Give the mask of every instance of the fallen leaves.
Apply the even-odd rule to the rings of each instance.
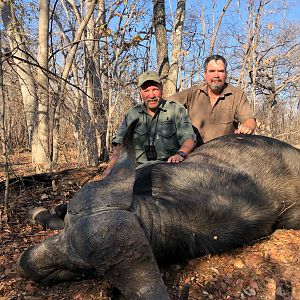
[[[234,267],[237,269],[243,269],[245,266],[241,259],[236,259],[233,263]]]
[[[170,266],[162,269],[162,274],[172,300],[178,299],[179,295],[184,291],[186,285],[190,285],[189,300],[204,299],[221,300],[225,299],[270,300],[279,299],[283,300],[294,299],[300,299],[300,231],[290,230],[278,230],[271,237],[252,246],[245,247],[232,252],[214,256],[210,255],[197,259],[191,260],[185,264]],[[17,299],[39,300],[44,299],[68,299],[72,300],[99,299],[111,299],[111,291],[109,283],[100,278],[62,283],[52,286],[40,286],[31,281],[18,277],[15,268],[16,262],[23,251],[32,245],[56,233],[54,230],[43,231],[40,226],[30,224],[26,217],[29,209],[36,205],[43,205],[50,208],[58,204],[65,203],[75,193],[88,177],[81,169],[60,177],[54,181],[50,180],[48,185],[36,185],[11,192],[6,225],[0,230],[0,300]],[[38,199],[36,204],[34,199]]]

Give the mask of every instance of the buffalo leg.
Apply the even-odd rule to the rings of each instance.
[[[81,218],[73,229],[73,234],[81,238],[73,239],[73,247],[79,251],[79,256],[84,258],[96,269],[99,274],[104,274],[121,293],[127,299],[134,299],[161,300],[168,299],[168,295],[150,245],[138,221],[134,215],[126,211],[113,210],[100,213],[92,220],[89,216]]]
[[[64,246],[63,235],[59,234],[50,238],[39,244],[31,247],[26,250],[20,257],[18,262],[17,269],[19,273],[22,277],[26,277],[38,282],[43,283],[52,283],[58,281],[69,280],[79,276],[73,272],[68,269],[68,259],[66,254],[61,250],[65,248]]]
[[[64,222],[62,218],[60,217],[55,213],[51,213],[46,209],[42,207],[38,207],[29,212],[29,216],[30,220],[41,225],[42,225],[43,229],[48,229],[59,230],[64,228]]]
[[[50,210],[50,213],[55,213],[60,219],[64,220],[65,216],[67,213],[67,204],[60,204],[56,206]]]

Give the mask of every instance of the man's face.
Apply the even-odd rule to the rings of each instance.
[[[214,92],[218,94],[222,92],[227,75],[227,72],[226,72],[224,63],[220,60],[214,61],[216,60],[213,60],[208,63],[206,70],[204,72],[204,77],[210,89]]]
[[[140,93],[141,97],[143,100],[148,110],[152,111],[156,111],[159,105],[162,98],[162,85],[153,81],[147,81],[141,86]]]

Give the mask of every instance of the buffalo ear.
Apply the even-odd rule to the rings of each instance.
[[[132,186],[135,178],[136,159],[135,155],[134,134],[135,128],[139,120],[135,119],[128,127],[124,135],[121,148],[121,153],[119,158],[117,162],[113,168],[110,174],[110,178],[116,180],[120,180],[120,179],[128,181],[128,178],[131,182],[133,177]]]
[[[134,154],[134,160],[135,158],[135,152],[134,137],[134,133],[136,126],[138,123],[139,119],[136,119],[130,123],[129,126],[128,126],[123,138],[122,143],[123,148],[129,153]]]

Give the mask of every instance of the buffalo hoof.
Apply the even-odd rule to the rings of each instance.
[[[36,207],[30,211],[28,215],[29,219],[32,224],[37,224],[35,223],[42,225],[43,229],[45,230],[47,229],[60,230],[64,228],[64,222],[60,217],[55,214],[51,214],[48,210],[42,207]]]
[[[36,207],[32,209],[28,212],[28,218],[31,224],[37,224],[36,218],[38,214],[40,214],[42,212],[48,212],[46,208],[39,206],[41,207]]]

